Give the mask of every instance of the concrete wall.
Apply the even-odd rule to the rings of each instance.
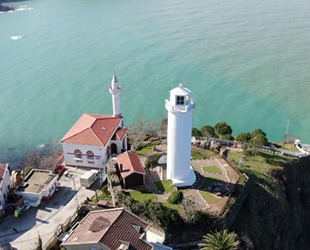
[[[47,198],[52,196],[56,190],[57,178],[54,178],[47,189],[43,190],[39,193],[22,192],[18,191],[15,190],[15,193],[22,196],[25,201],[28,201],[31,206],[36,207],[40,205],[42,198]]]
[[[9,190],[11,185],[11,182],[9,170],[10,169],[6,168],[5,173],[4,171],[2,182],[1,180],[0,193],[0,199],[1,205],[0,203],[0,208],[3,208],[7,203]]]

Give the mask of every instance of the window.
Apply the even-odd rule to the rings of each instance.
[[[87,154],[87,159],[90,160],[94,160],[94,153],[93,152],[89,150],[88,152],[87,150],[86,156]]]
[[[80,150],[76,149],[74,152],[75,158],[82,159],[82,154]]]
[[[176,105],[184,105],[185,103],[185,97],[183,96],[177,96],[176,99]]]

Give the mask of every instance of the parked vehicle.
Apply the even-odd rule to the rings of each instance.
[[[96,170],[91,170],[87,172],[80,177],[80,181],[81,185],[87,187],[87,188],[91,186],[96,180],[97,179],[98,171]]]

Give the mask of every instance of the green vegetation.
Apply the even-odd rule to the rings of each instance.
[[[157,199],[155,194],[148,192],[150,191],[144,190],[140,190],[142,191],[131,191],[130,193],[130,197],[137,201],[142,202],[150,201],[155,202],[156,202]]]
[[[192,150],[191,155],[193,160],[199,160],[208,158],[206,156],[206,155],[200,152]]]
[[[176,191],[172,192],[172,193],[169,197],[167,201],[172,204],[176,204],[182,201],[183,199],[183,192],[180,190]]]
[[[239,248],[240,241],[238,240],[237,239],[237,235],[233,232],[231,233],[230,234],[226,228],[224,231],[209,233],[207,235],[203,236],[203,239],[204,243],[202,243],[198,244],[198,247],[203,250],[235,250]]]
[[[243,132],[236,136],[236,141],[243,143],[249,142],[252,137],[250,133],[248,132]]]
[[[204,166],[202,167],[204,172],[217,174],[221,174],[223,172],[218,168],[220,167],[214,166]]]
[[[217,134],[221,136],[221,137],[225,135],[231,135],[233,131],[230,125],[229,125],[225,122],[218,122],[214,127]]]
[[[148,146],[144,147],[140,149],[135,151],[135,153],[136,153],[140,155],[142,155],[152,152],[154,146]]]
[[[264,178],[268,178],[268,174],[270,169],[277,168],[281,168],[284,164],[292,161],[292,158],[283,155],[270,153],[271,152],[261,151],[256,152],[256,154],[252,156],[250,149],[247,154],[243,157],[243,152],[239,151],[230,151],[227,158],[238,166],[239,165],[241,171],[246,173],[249,175],[254,174],[258,177]],[[240,165],[241,159],[243,159]]]
[[[195,136],[193,137],[198,138],[202,136],[201,130],[200,132],[197,128],[193,127],[192,130],[192,136]]]
[[[215,130],[212,126],[208,125],[206,125],[202,127],[200,131],[203,136],[206,137],[214,137],[216,135]]]
[[[218,201],[218,197],[217,199],[214,195],[207,191],[199,190],[199,192],[205,201],[209,204],[216,203],[214,202]]]
[[[165,207],[178,211],[179,213],[180,209],[180,205],[178,204],[173,204],[168,202],[164,202],[162,203]]]
[[[92,202],[93,202],[97,203],[100,200],[108,200],[108,201],[112,199],[109,191],[108,190],[108,186],[107,184],[103,186],[99,192],[98,197],[98,201],[96,195],[91,198]]]
[[[292,143],[285,143],[284,147],[283,149],[283,144],[274,144],[275,147],[281,149],[288,150],[288,151],[300,153],[301,152],[297,149],[299,148],[294,147],[294,144]]]
[[[154,183],[159,191],[168,193],[171,192],[175,191],[177,190],[175,186],[174,186],[172,181],[170,180],[164,180],[160,181],[155,181]]]
[[[151,169],[152,167],[156,167],[158,165],[158,161],[163,154],[161,153],[156,153],[158,154],[153,154],[147,157],[145,161],[145,165],[147,169]]]
[[[157,202],[153,202],[149,200],[144,202],[137,201],[132,198],[124,193],[121,193],[118,197],[118,201],[123,204],[134,213],[151,221],[157,225],[161,227],[168,232],[174,231],[181,226],[183,221],[179,214],[177,210],[169,208],[168,206],[165,206],[161,203]]]

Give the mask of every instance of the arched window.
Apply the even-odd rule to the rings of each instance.
[[[78,149],[77,148],[74,152],[75,158],[82,159],[82,152]]]
[[[87,159],[90,160],[94,160],[94,154],[90,149],[88,152],[87,150],[86,156],[87,154]]]

